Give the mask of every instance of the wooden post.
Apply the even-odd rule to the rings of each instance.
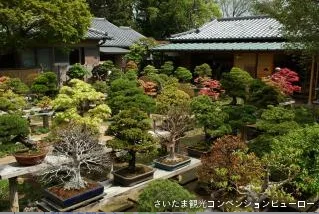
[[[43,128],[49,129],[49,115],[44,114],[42,117],[43,117]]]
[[[315,89],[316,89],[318,85],[319,73],[319,67],[318,60],[316,60],[317,64],[316,62],[316,74],[315,85]],[[317,98],[317,90],[315,90],[315,94],[314,97]]]
[[[310,79],[309,94],[308,101],[308,105],[312,105],[313,93],[314,76],[315,70],[315,56],[312,56],[312,60],[311,75]]]
[[[9,178],[9,191],[10,208],[11,212],[19,212],[19,206],[18,189],[18,184],[17,177],[11,177],[13,178]]]

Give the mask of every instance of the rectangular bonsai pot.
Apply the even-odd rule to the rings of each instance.
[[[94,197],[98,196],[104,193],[104,186],[98,183],[96,183],[97,185],[95,188],[91,189],[88,190],[79,194],[66,199],[63,199],[58,196],[50,191],[49,189],[45,189],[44,192],[44,197],[62,208],[66,208],[87,200]],[[60,186],[62,185],[57,185]]]
[[[209,153],[208,151],[202,151],[197,149],[193,147],[187,147],[188,156],[196,158],[199,158],[197,159],[201,158],[202,155],[205,155]]]
[[[190,164],[191,160],[188,156],[187,159],[181,162],[177,163],[173,165],[163,163],[159,161],[159,160],[164,158],[168,156],[165,156],[165,157],[154,160],[155,167],[161,169],[168,171],[173,171],[188,165]]]
[[[126,187],[130,187],[148,180],[150,180],[154,178],[154,174],[155,170],[154,168],[150,167],[144,165],[144,167],[151,169],[151,171],[132,177],[127,177],[123,176],[118,173],[121,170],[123,170],[123,168],[120,169],[112,172],[112,173],[114,176],[114,183],[117,184],[121,184],[121,185]]]

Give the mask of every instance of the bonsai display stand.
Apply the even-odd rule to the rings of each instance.
[[[63,212],[72,211],[77,209],[82,208],[89,205],[93,205],[92,206],[98,203],[106,194],[107,193],[104,193],[102,194],[89,199],[73,205],[69,207],[66,207],[64,208],[49,200],[45,198],[41,199],[41,201],[40,202],[36,202],[39,208],[44,211],[49,212]]]

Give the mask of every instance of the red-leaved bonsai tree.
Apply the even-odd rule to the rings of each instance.
[[[206,77],[199,77],[195,79],[194,82],[198,84],[199,92],[198,94],[201,95],[206,95],[213,99],[214,100],[218,100],[221,94],[222,94],[226,91],[222,89],[221,84],[218,80],[216,80]]]
[[[295,92],[300,92],[302,87],[295,85],[299,80],[300,79],[298,75],[298,73],[287,68],[284,68],[279,71],[273,74],[269,77],[265,78],[264,81],[268,84],[273,86],[277,88],[283,95],[288,96],[292,95]]]

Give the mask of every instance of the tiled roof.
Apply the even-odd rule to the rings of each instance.
[[[260,51],[269,50],[267,51],[284,50],[285,48],[285,43],[281,42],[256,42],[240,43],[236,42],[230,43],[221,43],[215,42],[217,43],[174,43],[158,46],[152,49],[154,51],[167,51],[165,52],[174,51],[230,51],[234,50],[243,51]]]
[[[86,37],[88,39],[94,39],[101,40],[106,38],[108,39],[112,39],[105,33],[107,32],[102,32],[92,28],[89,28],[87,32]]]
[[[249,17],[227,18],[219,19],[215,19],[196,30],[193,30],[178,34],[173,35],[169,40],[174,41],[189,41],[200,40],[202,41],[207,40],[212,41],[235,40],[264,39],[269,39],[282,38],[282,35],[280,31],[282,25],[276,20],[267,16],[253,16]]]
[[[104,44],[101,46],[118,47],[128,47],[132,45],[133,43],[141,38],[144,38],[144,36],[129,27],[118,27],[110,22],[103,18],[93,18],[91,28],[101,32],[105,32],[111,39],[106,40]]]

